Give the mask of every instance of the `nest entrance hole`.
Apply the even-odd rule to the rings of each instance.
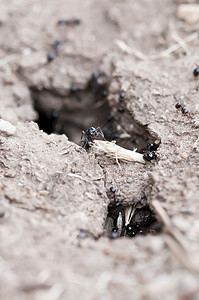
[[[109,141],[115,140],[117,144],[127,149],[132,150],[136,148],[140,152],[144,150],[148,141],[153,139],[147,130],[147,127],[139,124],[134,120],[133,116],[129,114],[124,105],[123,105],[121,110],[120,92],[118,95],[110,95],[108,90],[110,80],[102,74],[94,72],[85,89],[80,89],[73,83],[69,92],[62,94],[58,91],[51,89],[46,89],[41,86],[30,87],[30,89],[32,96],[34,107],[38,114],[38,118],[37,122],[40,129],[49,134],[53,133],[60,134],[66,134],[69,139],[70,140],[78,144],[81,139],[82,131],[84,131],[90,127],[100,127],[103,132],[105,139]]]
[[[162,224],[158,221],[154,212],[150,209],[149,205],[137,208],[132,205],[126,206],[121,205],[117,206],[113,203],[110,203],[108,207],[107,217],[105,223],[104,230],[104,234],[110,238],[129,237],[135,237],[141,235],[145,235],[149,234],[152,235],[156,235],[160,233],[162,229]]]

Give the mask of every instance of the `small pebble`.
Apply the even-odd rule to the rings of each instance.
[[[179,99],[181,100],[179,101],[184,101],[185,100],[185,96],[183,95],[181,95]]]
[[[9,136],[14,135],[14,134],[16,130],[15,126],[13,126],[10,122],[0,119],[0,134],[6,135]]]
[[[185,151],[183,154],[182,152],[180,156],[184,159],[187,160],[188,159],[188,155]]]
[[[195,121],[194,126],[195,128],[199,128],[199,121]]]
[[[87,236],[86,232],[80,231],[78,234],[78,238],[83,239],[87,237]]]
[[[188,24],[190,25],[194,25],[198,23],[199,21],[199,4],[197,3],[188,3],[184,4],[180,4],[177,9],[177,16],[178,18],[183,20],[184,21]]]

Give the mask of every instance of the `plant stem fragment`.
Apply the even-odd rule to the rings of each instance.
[[[103,152],[108,156],[116,159],[116,161],[120,160],[126,162],[136,162],[144,164],[146,164],[146,162],[143,157],[143,154],[139,153],[137,153],[135,149],[134,151],[128,150],[117,145],[113,142],[103,141],[99,140],[95,140],[93,143],[93,147]]]

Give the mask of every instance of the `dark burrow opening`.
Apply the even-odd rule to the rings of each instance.
[[[126,236],[127,237],[135,237],[139,235],[145,235],[149,234],[151,235],[155,235],[159,234],[162,230],[162,225],[157,219],[155,214],[148,205],[140,208],[135,208],[137,207],[132,205],[126,206],[121,205],[117,206],[112,202],[108,207],[108,211],[104,229],[104,235],[110,238],[117,238]]]
[[[80,89],[73,83],[69,92],[61,94],[58,90],[46,89],[41,86],[30,87],[35,110],[38,112],[38,119],[37,121],[39,128],[47,133],[66,134],[70,140],[78,144],[80,143],[82,132],[86,130],[92,126],[96,128],[100,127],[104,135],[105,139],[109,141],[114,140],[121,146],[128,149],[132,149],[137,148],[138,152],[145,150],[148,141],[153,139],[147,130],[147,127],[137,123],[127,110],[125,104],[128,100],[125,95],[125,93],[121,91],[116,95],[110,95],[108,90],[110,81],[104,74],[101,74],[96,71],[92,75],[85,89]]]
[[[162,224],[158,220],[154,211],[152,211],[148,203],[146,198],[141,200],[145,200],[146,205],[139,205],[139,202],[136,202],[136,204],[129,205],[125,205],[121,204],[117,196],[115,187],[111,187],[109,193],[113,195],[113,199],[108,206],[107,212],[107,216],[104,227],[104,235],[110,238],[129,237],[135,237],[139,235],[146,235],[148,234],[155,235],[159,234],[162,230]]]
[[[104,75],[94,71],[85,89],[80,89],[73,83],[71,89],[65,94],[55,90],[46,89],[41,86],[31,87],[30,89],[32,96],[34,107],[38,114],[38,122],[39,128],[47,133],[66,134],[71,141],[80,144],[82,133],[91,127],[100,127],[106,140],[110,141],[115,140],[117,144],[127,149],[134,150],[136,147],[138,152],[148,151],[147,143],[152,142],[153,147],[159,147],[154,142],[155,139],[149,133],[146,126],[138,124],[126,108],[126,104],[128,100],[123,90],[114,95],[110,95],[108,90],[110,80]],[[155,234],[161,232],[161,225],[157,220],[155,215],[147,204],[143,207],[125,206],[119,203],[114,192],[114,200],[109,205],[104,230],[104,235],[113,238],[126,236],[129,237],[134,237],[138,235]]]

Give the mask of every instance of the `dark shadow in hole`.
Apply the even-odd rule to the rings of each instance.
[[[124,206],[120,204],[119,206],[114,203],[110,203],[108,207],[107,218],[105,222],[104,235],[110,238],[117,238],[126,236],[131,238],[136,236],[143,235],[143,236],[148,234],[155,235],[159,234],[162,230],[162,225],[157,219],[155,214],[148,205],[144,206],[141,208],[133,208],[133,206]],[[133,211],[128,220],[126,211]]]
[[[82,132],[92,126],[96,128],[101,127],[105,137],[108,141],[116,140],[117,144],[131,150],[135,148],[140,152],[146,149],[148,141],[154,141],[154,139],[149,133],[146,126],[138,124],[126,108],[127,99],[122,99],[122,110],[121,107],[121,102],[117,94],[115,99],[108,97],[108,79],[102,74],[95,72],[92,76],[86,89],[80,90],[73,84],[70,91],[65,95],[61,94],[57,91],[53,90],[48,90],[40,87],[30,87],[35,110],[38,112],[38,122],[39,128],[47,133],[66,134],[71,141],[79,144]],[[105,235],[112,238],[123,236],[133,237],[138,235],[155,234],[161,232],[162,226],[157,220],[155,215],[148,206],[143,207],[135,210],[131,218],[127,222],[125,218],[125,213],[127,209],[132,208],[113,202],[108,207],[108,212],[105,227]],[[120,220],[120,225],[120,234],[118,231],[118,226]]]
[[[135,147],[139,153],[145,149],[146,149],[147,141],[154,140],[147,130],[147,126],[144,126],[137,123],[125,107],[125,103],[129,99],[123,99],[121,103],[120,95],[116,95],[115,98],[109,98],[108,91],[109,81],[104,74],[99,74],[98,72],[94,72],[85,90],[79,90],[75,84],[71,85],[71,90],[64,95],[55,90],[49,90],[39,87],[30,87],[35,110],[37,111],[39,117],[37,121],[39,128],[47,133],[66,134],[70,140],[78,144],[79,144],[82,132],[92,126],[96,128],[100,127],[104,133],[105,139],[109,141],[116,140],[117,144],[127,149],[133,150]]]
[[[156,235],[162,231],[162,225],[157,219],[154,211],[152,211],[149,205],[145,196],[138,202],[134,205],[123,205],[120,201],[117,195],[115,187],[110,187],[110,191],[106,194],[113,199],[108,206],[107,211],[107,216],[104,227],[104,235],[110,238],[127,237],[134,237],[140,235],[145,235],[149,234],[152,235]],[[144,205],[140,203],[146,203]]]
[[[76,143],[79,143],[81,137],[81,133],[92,126],[103,128],[109,122],[110,108],[107,98],[108,94],[108,81],[103,74],[99,74],[96,71],[92,76],[85,91],[78,89],[74,83],[71,87],[71,90],[65,95],[61,95],[54,90],[48,90],[40,87],[30,87],[35,110],[38,112],[38,119],[37,121],[39,128],[47,133],[66,134],[70,140]],[[104,137],[109,138],[106,133]]]

